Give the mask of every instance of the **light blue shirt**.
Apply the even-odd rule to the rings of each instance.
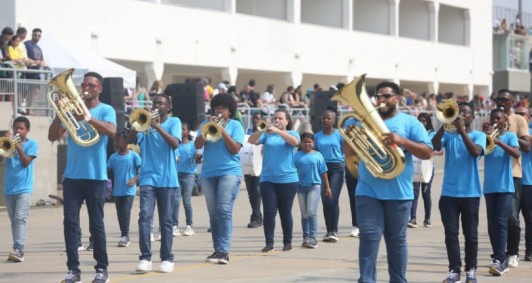
[[[135,196],[136,192],[136,184],[129,186],[128,182],[137,175],[138,169],[141,165],[141,158],[135,151],[130,150],[127,154],[121,155],[117,152],[113,153],[110,157],[107,163],[108,168],[113,170],[113,196]]]
[[[275,133],[269,133],[265,132],[260,136],[259,143],[264,145],[263,150],[263,166],[260,178],[260,182],[269,182],[281,184],[299,182],[297,171],[295,166],[294,155],[297,150],[298,149],[288,143],[279,135]],[[295,131],[291,130],[287,133],[297,138],[299,145],[300,141],[300,135]]]
[[[527,152],[521,151],[522,163],[522,185],[532,185],[532,151]],[[532,128],[530,130],[529,128],[529,133],[532,137]]]
[[[368,170],[362,159],[359,164],[359,180],[356,189],[356,196],[366,196],[382,200],[413,200],[413,179],[414,169],[412,159],[412,154],[404,150],[406,162],[403,172],[395,178],[388,180],[374,177]],[[390,132],[394,132],[402,137],[417,143],[423,143],[432,148],[432,144],[424,127],[415,117],[399,112],[393,117],[383,121]]]
[[[155,129],[149,129],[147,133],[138,133],[137,140],[140,144],[142,164],[139,179],[140,186],[149,186],[161,188],[175,188],[179,187],[177,173],[176,156],[176,152],[163,138]],[[182,136],[182,127],[180,119],[176,117],[169,117],[159,126],[170,135],[180,141]]]
[[[309,153],[302,151],[298,151],[295,155],[295,163],[297,170],[299,179],[299,183],[300,187],[306,188],[312,185],[318,185],[322,183],[321,175],[327,172],[327,169],[324,158],[320,152],[316,151]]]
[[[478,166],[480,156],[475,158],[469,153],[460,135],[451,133],[445,132],[442,139],[442,145],[445,149],[445,168],[441,196],[466,198],[477,197],[481,197],[481,187]],[[467,135],[476,145],[481,146],[483,155],[486,147],[486,136],[484,132],[474,130]]]
[[[514,186],[512,170],[512,157],[498,145],[496,145],[492,153],[485,156],[484,169],[484,185],[483,190],[484,194],[493,193],[505,193],[509,192],[512,193],[515,191]],[[510,146],[519,148],[517,136],[514,132],[505,131],[499,138],[501,142]]]
[[[345,157],[342,148],[342,144],[344,140],[338,129],[334,129],[334,133],[327,135],[322,130],[314,135],[315,145],[315,149],[319,151],[323,156],[325,162],[330,163],[339,163],[345,161]]]
[[[201,175],[202,178],[209,178],[230,175],[242,176],[242,170],[239,153],[232,154],[227,147],[222,137],[218,142],[205,142],[204,147],[204,158],[202,166]],[[230,119],[225,126],[225,131],[230,135],[233,140],[242,145],[244,142],[244,130],[241,123],[236,120]],[[200,128],[209,120],[205,120],[200,127]]]
[[[67,153],[67,159],[66,168],[64,174],[65,178],[73,179],[108,180],[106,163],[107,159],[107,150],[108,136],[100,134],[100,140],[95,144],[88,147],[84,147],[76,144],[69,134],[68,136]],[[92,117],[98,120],[116,125],[116,114],[114,109],[109,105],[100,102],[96,107],[89,109],[89,111]]]
[[[188,143],[181,143],[178,148],[179,163],[178,161],[177,165],[177,169],[178,173],[184,173],[195,174],[198,168],[195,157],[196,149],[193,142],[189,141]]]
[[[33,170],[34,166],[34,160],[26,167],[24,167],[17,152],[12,158],[6,158],[6,168],[4,185],[5,183],[4,195],[16,195],[24,193],[32,194],[33,190],[34,180]],[[22,145],[22,149],[27,156],[37,158],[38,145],[37,141],[31,139],[27,139]]]

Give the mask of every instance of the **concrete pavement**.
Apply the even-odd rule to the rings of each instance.
[[[131,227],[131,245],[126,248],[116,247],[120,236],[114,204],[108,202],[105,207],[108,252],[110,264],[109,271],[111,282],[332,282],[354,282],[358,277],[358,238],[348,237],[351,227],[348,197],[344,189],[341,196],[340,241],[334,244],[321,242],[316,250],[300,248],[301,232],[299,205],[294,201],[294,250],[290,252],[281,252],[282,233],[280,224],[277,220],[275,252],[264,254],[260,252],[264,245],[263,228],[251,229],[246,227],[249,219],[250,209],[246,192],[243,188],[235,204],[233,245],[228,266],[206,263],[205,258],[212,253],[212,242],[208,227],[208,216],[203,196],[193,198],[195,236],[174,238],[175,272],[168,274],[153,272],[141,275],[135,274],[134,270],[138,259],[138,209],[139,199],[135,199]],[[62,229],[62,207],[32,208],[30,212],[24,262],[15,264],[6,262],[12,244],[9,220],[5,209],[0,212],[0,282],[60,282],[66,273],[66,257]],[[434,178],[433,191],[432,228],[408,229],[409,253],[409,263],[407,277],[410,282],[441,282],[447,274],[447,259],[444,241],[443,229],[437,204],[440,193],[442,176],[439,170]],[[519,268],[511,270],[500,278],[489,275],[488,269],[491,251],[487,231],[485,206],[482,199],[479,231],[478,282],[532,282],[532,262],[521,261]],[[91,282],[94,275],[92,252],[82,251],[80,257],[83,282]],[[378,282],[387,282],[389,278],[387,271],[386,250],[382,242],[378,260]],[[88,244],[88,219],[85,207],[82,207],[83,242]],[[159,244],[156,240],[153,244],[154,255],[153,260],[155,271],[159,265]],[[319,212],[319,236],[324,234],[324,221],[320,203]],[[424,209],[420,199],[418,214],[423,214]],[[180,222],[184,224],[184,213],[181,209]],[[524,239],[520,247],[524,250]]]

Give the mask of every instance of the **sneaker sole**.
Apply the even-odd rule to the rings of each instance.
[[[219,259],[218,262],[220,264],[227,264],[230,262],[227,260],[223,259]]]
[[[196,234],[194,233],[185,233],[182,235],[187,236],[192,236]]]
[[[217,263],[220,261],[216,258],[211,258],[213,259],[206,259],[206,262],[213,263]]]
[[[24,260],[24,258],[14,257],[16,256],[9,255],[7,261],[18,263],[19,262],[23,262]]]

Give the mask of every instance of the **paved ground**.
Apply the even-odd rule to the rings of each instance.
[[[354,282],[358,277],[358,263],[357,259],[358,239],[347,236],[351,230],[348,197],[344,189],[341,200],[340,241],[334,244],[320,242],[317,250],[302,249],[298,246],[301,238],[300,215],[297,200],[294,205],[294,250],[290,252],[275,251],[264,255],[260,251],[264,244],[263,229],[246,229],[250,211],[246,191],[242,190],[236,202],[234,213],[234,238],[229,265],[218,265],[207,263],[203,259],[212,252],[211,235],[207,233],[208,219],[204,197],[193,197],[195,236],[174,238],[173,250],[176,258],[175,272],[168,274],[153,272],[142,275],[135,274],[134,269],[138,259],[138,198],[135,202],[131,226],[132,232],[132,244],[126,248],[115,247],[120,237],[114,204],[107,204],[105,208],[109,258],[110,262],[109,273],[112,282],[332,282]],[[60,282],[66,273],[66,257],[62,229],[62,207],[32,208],[29,219],[25,262],[17,264],[5,262],[11,246],[10,224],[5,209],[0,212],[0,282]],[[436,173],[433,189],[433,228],[408,229],[409,252],[408,281],[413,282],[441,282],[447,271],[447,261],[442,227],[437,206],[441,184],[441,172]],[[488,274],[489,257],[491,250],[487,234],[485,208],[482,203],[481,209],[478,282],[531,282],[532,274],[532,262],[521,261],[519,269],[512,269],[501,278],[494,277]],[[90,282],[93,277],[93,261],[91,252],[83,251],[80,255],[83,282]],[[378,264],[378,282],[387,282],[388,278],[385,246],[381,245]],[[154,269],[159,266],[158,251],[160,242],[154,242]],[[85,233],[89,230],[86,210],[82,208],[82,226]],[[276,239],[278,243],[282,241],[281,231],[279,222],[277,222]],[[320,230],[325,228],[320,206]],[[418,213],[423,213],[423,206],[420,202]],[[84,234],[84,243],[88,243],[88,235]],[[184,211],[180,219],[184,223]]]

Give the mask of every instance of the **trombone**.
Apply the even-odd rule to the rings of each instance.
[[[16,152],[16,150],[15,145],[21,142],[21,139],[18,133],[13,137],[1,137],[0,140],[0,155],[1,155],[6,158],[11,158],[15,156]]]
[[[138,132],[146,132],[151,126],[151,122],[153,119],[158,120],[160,116],[157,109],[153,111],[149,111],[145,109],[139,108],[133,111],[130,116],[129,121],[131,125],[132,129],[133,128]]]
[[[205,141],[210,142],[216,142],[220,140],[222,136],[222,133],[225,122],[225,120],[223,119],[221,114],[219,114],[214,120],[203,125],[201,129],[201,135]]]

